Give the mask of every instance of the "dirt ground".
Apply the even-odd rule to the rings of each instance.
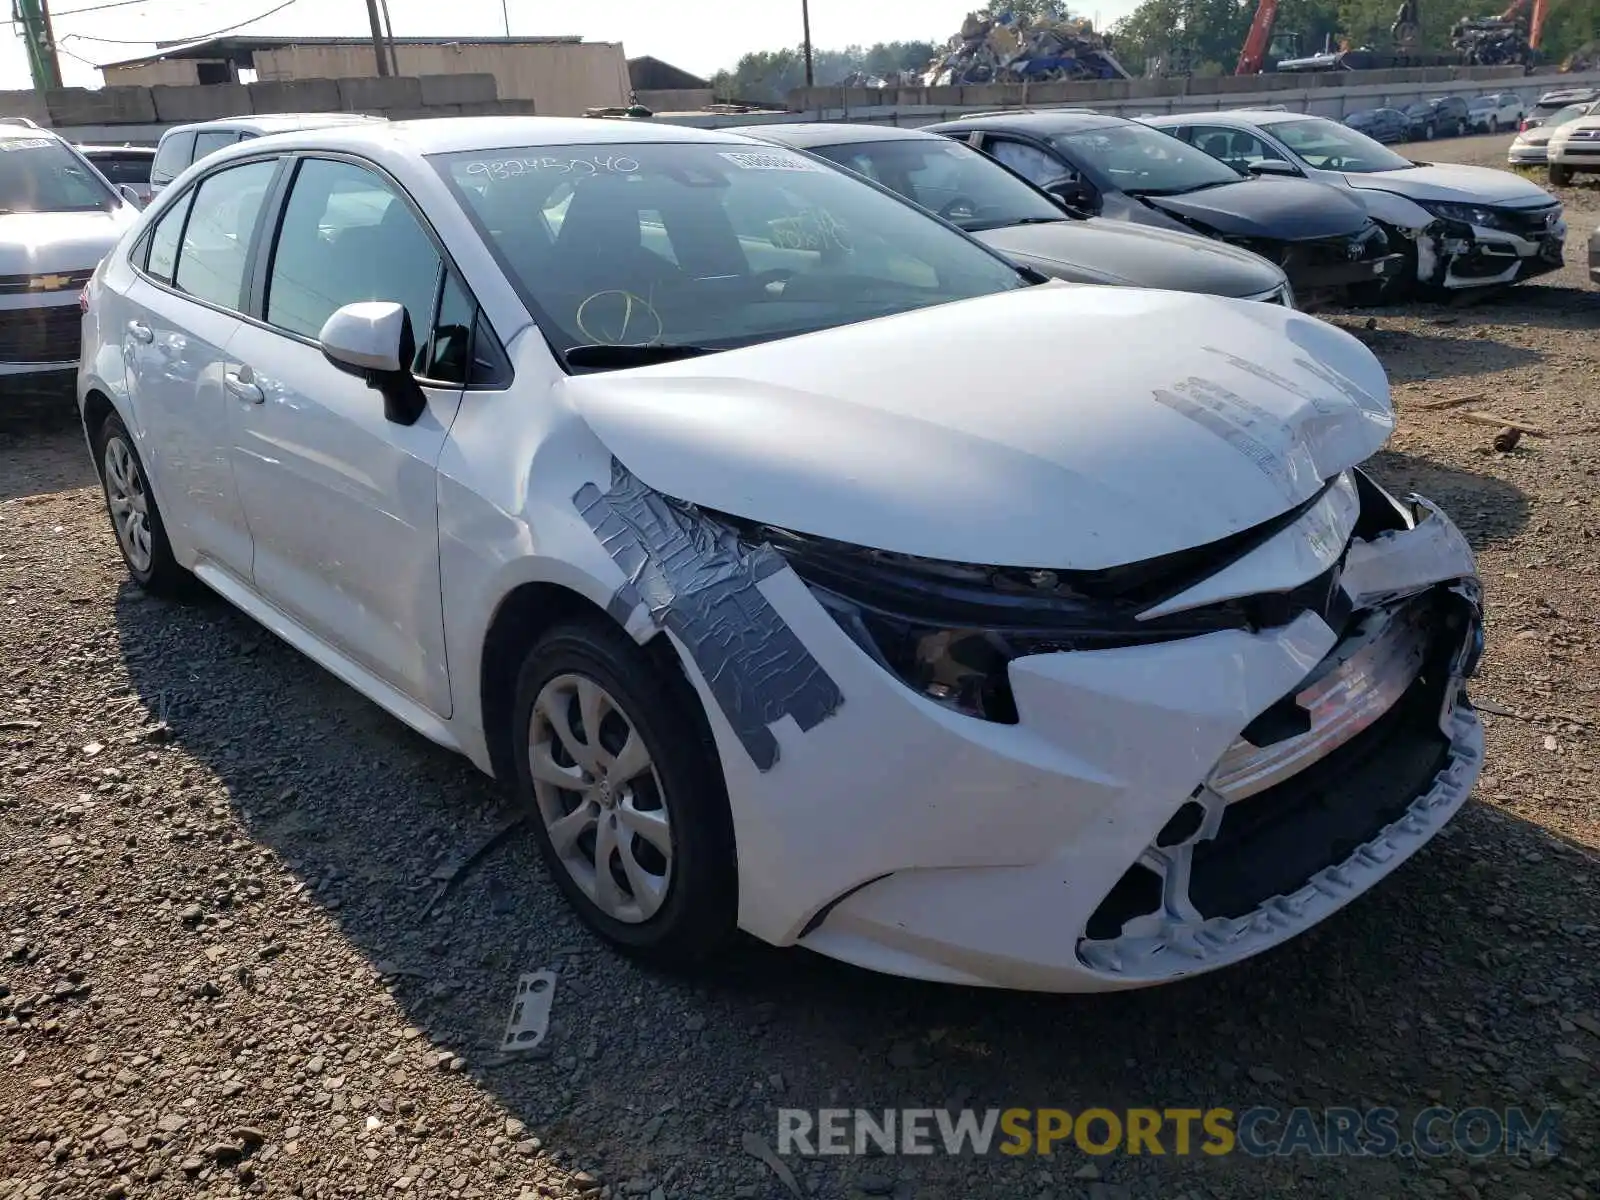
[[[494,791],[463,762],[433,748],[219,601],[185,608],[147,599],[125,582],[79,434],[66,422],[0,439],[0,1198],[276,1195],[280,1196],[778,1198],[791,1193],[750,1148],[775,1142],[778,1107],[1350,1107],[1562,1109],[1560,1153],[1440,1158],[972,1157],[787,1159],[808,1195],[962,1199],[1075,1197],[1600,1197],[1600,794],[1596,691],[1600,686],[1600,298],[1581,263],[1588,231],[1600,224],[1600,180],[1562,191],[1572,228],[1567,270],[1479,306],[1336,314],[1380,354],[1394,378],[1400,425],[1380,471],[1442,502],[1478,546],[1488,598],[1489,648],[1474,694],[1494,707],[1487,767],[1475,799],[1447,831],[1381,888],[1297,942],[1243,967],[1178,986],[1109,999],[1012,995],[931,987],[867,975],[802,952],[751,948],[711,975],[688,981],[646,974],[589,938],[559,898],[528,840],[497,850],[424,915],[438,878],[505,819]],[[512,1060],[496,1054],[518,973],[547,967],[560,974],[547,1049]],[[1431,144],[1433,157],[1499,165],[1504,137]],[[1540,428],[1507,454],[1491,449],[1495,428],[1463,419],[1479,409]]]

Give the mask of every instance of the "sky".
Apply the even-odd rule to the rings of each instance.
[[[594,0],[557,4],[544,0],[507,0],[511,35],[579,35],[590,41],[622,41],[629,56],[651,55],[702,76],[733,65],[743,52],[800,45],[802,34],[800,0],[751,0],[739,5],[720,0]],[[284,0],[49,0],[64,80],[68,86],[100,86],[95,65],[149,54],[155,40],[182,40],[211,33],[266,12]],[[813,45],[823,49],[898,40],[943,41],[958,30],[964,15],[982,0],[810,0]],[[502,36],[507,32],[500,0],[388,0],[395,36]],[[237,30],[267,36],[361,36],[370,32],[364,0],[291,0],[285,8]],[[0,40],[0,89],[25,89],[31,86],[24,49],[13,22],[10,39]],[[1131,12],[1138,0],[1085,0],[1085,14],[1107,24]]]

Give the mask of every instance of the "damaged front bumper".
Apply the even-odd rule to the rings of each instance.
[[[1418,282],[1426,287],[1457,290],[1506,285],[1558,270],[1563,266],[1567,227],[1558,207],[1527,213],[1504,212],[1494,226],[1450,219],[1441,219],[1423,229],[1406,232],[1415,244]]]
[[[1348,523],[1336,577],[1343,602],[1272,628],[1223,630],[1157,644],[1019,657],[1008,668],[1017,722],[998,725],[954,714],[903,687],[840,635],[794,574],[785,571],[762,586],[852,704],[866,691],[873,719],[830,721],[784,743],[784,762],[759,782],[736,759],[729,764],[731,794],[752,788],[770,800],[738,811],[743,924],[769,941],[798,944],[868,968],[950,982],[1069,992],[1150,985],[1232,964],[1296,935],[1359,895],[1425,843],[1464,802],[1483,761],[1482,730],[1463,693],[1483,645],[1478,585],[1471,549],[1447,516],[1417,497],[1382,530],[1370,527],[1374,488],[1363,486],[1363,512]],[[1293,526],[1235,565],[1270,577]]]

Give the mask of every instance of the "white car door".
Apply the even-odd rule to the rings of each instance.
[[[239,329],[252,237],[279,160],[270,158],[225,168],[203,178],[162,213],[132,256],[136,276],[127,294],[122,337],[130,399],[142,433],[141,452],[157,488],[169,534],[182,562],[208,559],[245,581],[250,575],[253,548],[231,467],[231,419],[225,389],[225,351]]]
[[[431,337],[445,271],[439,247],[399,188],[372,168],[343,159],[309,157],[300,161],[281,210],[272,258],[252,307],[263,321],[246,324],[229,348],[234,426],[234,471],[254,542],[253,586],[260,596],[333,649],[441,718],[452,713],[445,657],[439,566],[436,465],[461,400],[464,369],[438,363],[474,306],[452,275],[445,291],[444,338]],[[316,341],[327,317],[344,304],[365,300],[390,300],[405,305],[417,342],[416,372],[428,402],[412,425],[386,419],[384,398],[366,382],[331,365]]]

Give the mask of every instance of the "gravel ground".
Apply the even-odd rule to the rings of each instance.
[[[1418,1159],[1083,1158],[833,1158],[789,1161],[811,1195],[919,1197],[1569,1197],[1600,1195],[1595,1062],[1600,1062],[1600,793],[1595,776],[1600,554],[1594,475],[1600,464],[1600,292],[1586,290],[1582,242],[1600,219],[1600,186],[1566,189],[1573,234],[1567,271],[1476,307],[1336,315],[1380,353],[1395,378],[1401,428],[1380,464],[1390,483],[1420,487],[1455,515],[1480,549],[1489,602],[1489,650],[1475,694],[1518,716],[1488,716],[1490,760],[1475,800],[1450,829],[1382,887],[1293,945],[1220,976],[1113,999],[1023,996],[931,987],[871,976],[801,952],[754,948],[695,981],[654,976],[616,957],[582,931],[543,872],[531,842],[507,841],[426,912],[439,880],[506,818],[491,787],[218,601],[183,608],[148,599],[125,583],[79,434],[63,422],[0,443],[0,1198],[277,1195],[783,1197],[787,1188],[750,1150],[747,1135],[775,1141],[777,1107],[1227,1106],[1562,1107],[1565,1144],[1560,1156]],[[546,967],[559,973],[549,1041],[531,1056],[496,1055],[518,973]],[[1462,419],[1474,406],[1544,429],[1507,454],[1491,449],[1495,429]],[[1430,145],[1434,156],[1498,164],[1504,138]]]

